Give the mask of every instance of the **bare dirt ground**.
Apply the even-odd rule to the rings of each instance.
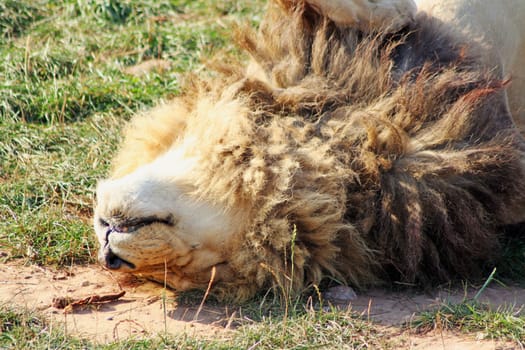
[[[18,263],[13,262],[0,265],[0,305],[16,306],[43,312],[59,327],[64,327],[67,333],[103,342],[121,340],[131,336],[137,337],[151,335],[166,331],[173,334],[179,333],[211,339],[227,336],[242,315],[242,310],[226,306],[194,305],[182,305],[176,302],[175,294],[159,285],[111,273],[97,266],[74,266],[67,270],[58,270],[33,266],[22,266]],[[418,294],[396,293],[374,290],[358,296],[351,303],[352,310],[361,313],[364,317],[381,326],[390,328],[396,336],[402,338],[408,349],[473,349],[477,350],[494,349],[520,349],[516,345],[479,339],[479,335],[474,334],[470,336],[436,332],[420,336],[398,327],[414,318],[415,313],[437,305],[444,300],[459,302],[469,293],[462,291],[436,291],[430,294]],[[494,307],[525,306],[525,289],[513,287],[488,287],[483,294],[480,301],[491,303]],[[52,305],[55,298],[71,298],[78,300],[95,295],[111,297],[123,291],[127,293],[116,300],[76,307],[68,312]]]

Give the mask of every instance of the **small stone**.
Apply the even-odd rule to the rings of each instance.
[[[340,285],[340,286],[331,287],[323,293],[324,299],[333,303],[339,304],[348,303],[356,298],[357,298],[357,294],[351,287],[347,286]]]

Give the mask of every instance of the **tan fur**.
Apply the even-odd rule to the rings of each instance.
[[[350,27],[367,32],[376,30],[380,28],[389,32],[393,32],[398,30],[413,20],[416,13],[416,6],[413,0],[381,0],[377,1],[363,0],[332,0],[328,1],[322,0],[307,0],[306,2],[313,7],[320,13],[334,21],[337,25],[345,27]],[[290,3],[290,0],[284,0],[283,3]]]
[[[186,95],[146,115],[134,118],[127,130],[123,147],[115,161],[113,176],[98,186],[95,227],[101,246],[100,261],[109,266],[166,282],[175,289],[205,288],[213,274],[216,294],[224,298],[245,299],[266,288],[289,288],[296,293],[329,277],[361,287],[392,280],[421,285],[474,276],[498,258],[501,233],[506,225],[522,222],[525,216],[524,142],[512,122],[506,106],[502,81],[476,57],[469,54],[466,44],[436,21],[421,14],[407,29],[395,34],[365,34],[352,28],[343,28],[306,5],[283,6],[281,1],[272,3],[258,33],[239,34],[240,45],[254,58],[248,74],[238,66],[220,67],[227,74],[212,81],[198,82]],[[115,264],[115,255],[125,263]]]
[[[378,1],[356,0],[336,0],[332,1],[314,0],[307,0],[307,3],[316,8],[322,13],[341,26],[356,28],[366,31],[372,31],[380,27],[387,27],[389,31],[395,31],[411,23],[414,17],[416,8],[420,11],[424,11],[444,22],[447,26],[465,37],[464,41],[470,41],[476,44],[469,49],[479,48],[479,58],[488,66],[503,76],[512,78],[512,82],[507,90],[510,109],[515,121],[522,133],[525,133],[525,58],[525,1],[519,0],[503,0],[499,1],[481,0],[415,0],[390,0]],[[285,3],[294,3],[294,1],[281,0]]]
[[[187,106],[181,103],[165,106],[160,106],[148,112],[147,116],[136,117],[133,122],[129,124],[124,132],[126,136],[120,152],[114,162],[120,166],[113,168],[113,176],[118,177],[132,172],[142,165],[151,162],[168,149],[173,141],[177,136],[186,126],[186,116],[189,112]]]

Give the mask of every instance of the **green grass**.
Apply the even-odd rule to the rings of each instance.
[[[50,323],[42,316],[32,311],[25,311],[15,310],[4,307],[0,307],[0,348],[5,349],[82,349],[87,343],[72,337],[67,337],[66,333],[57,325]]]
[[[242,2],[224,0],[206,1],[185,1],[55,0],[6,0],[0,5],[0,117],[0,245],[11,258],[22,258],[31,263],[65,265],[93,260],[95,244],[90,223],[95,183],[107,173],[108,164],[118,144],[121,127],[132,114],[180,93],[183,72],[202,70],[204,60],[220,50],[237,54],[229,36],[228,24],[246,16],[256,21],[264,2],[256,0]],[[126,74],[124,69],[151,59],[162,59],[171,64],[168,70],[137,76]]]
[[[485,290],[494,280],[496,273],[496,269],[494,269],[483,285],[472,298],[465,298],[461,303],[455,303],[443,302],[441,306],[434,310],[425,311],[418,315],[410,325],[417,332],[423,333],[432,330],[459,330],[465,333],[476,333],[483,339],[493,339],[514,341],[521,346],[525,346],[525,317],[523,314],[523,306],[509,305],[493,310],[491,306],[480,302],[479,299]]]
[[[484,339],[494,339],[514,341],[521,346],[525,346],[525,318],[523,315],[523,305],[518,308],[512,305],[495,309],[486,304],[481,303],[474,300],[465,300],[459,304],[444,303],[438,309],[421,313],[411,325],[417,331],[423,333],[428,331],[437,329],[442,330],[459,330],[465,333],[476,333],[480,337]]]
[[[135,113],[179,94],[184,74],[189,71],[205,74],[203,62],[217,53],[239,54],[230,39],[230,24],[235,21],[259,22],[265,0],[1,0],[0,8],[0,257],[34,264],[63,266],[94,261],[97,247],[91,224],[93,196],[97,180],[104,177],[117,146],[122,125]],[[31,311],[13,309],[0,304],[0,348],[31,349],[51,348],[64,349],[104,348],[112,349],[191,348],[221,349],[328,348],[396,348],[396,344],[378,328],[364,321],[349,311],[314,312],[288,300],[286,307],[264,308],[257,301],[250,306],[257,314],[253,321],[239,320],[240,328],[223,340],[191,338],[185,335],[157,336],[150,339],[126,341],[100,346],[90,341],[69,337],[61,325],[54,323]],[[502,325],[490,336],[516,339],[523,336],[523,317],[511,315],[504,310],[490,311],[484,327]],[[509,275],[525,280],[525,248],[522,241],[506,251]],[[152,59],[162,59],[171,64],[169,69],[137,76],[125,73],[125,69]],[[467,322],[458,322],[442,310],[440,318],[448,321],[443,327],[463,327]],[[477,314],[488,315],[484,308],[459,306],[470,311],[472,318]],[[428,325],[439,324],[430,315],[422,314]],[[463,310],[459,320],[468,318]]]
[[[251,10],[259,8],[261,1],[246,1],[244,6],[238,5],[236,1],[155,1],[151,0],[137,1],[102,0],[98,1],[81,0],[77,1],[8,1],[0,5],[0,26],[5,40],[0,49],[0,74],[3,78],[0,87],[0,117],[35,122],[79,121],[98,113],[107,112],[124,117],[138,109],[179,93],[178,73],[198,70],[201,65],[201,59],[219,48],[229,50],[234,49],[229,39],[227,23]],[[173,67],[164,74],[153,74],[139,78],[122,73],[122,68],[153,58],[169,60]]]
[[[364,349],[368,348],[383,349],[395,349],[402,344],[402,340],[392,340],[389,333],[373,327],[350,311],[340,311],[332,310],[322,311],[294,309],[290,317],[285,320],[280,316],[267,316],[256,322],[244,319],[240,321],[240,326],[233,332],[217,337],[191,337],[186,334],[172,334],[156,335],[150,338],[124,340],[102,345],[89,340],[67,336],[63,324],[53,323],[35,312],[15,310],[0,306],[0,348],[25,349],[145,349],[247,349],[251,348],[264,349]]]
[[[117,142],[118,120],[113,117],[100,115],[72,124],[38,124],[5,120],[0,122],[3,137],[0,141],[0,242],[12,257],[27,259],[31,262],[42,264],[66,264],[89,261],[93,255],[94,243],[90,220],[93,189],[98,178],[102,176],[108,164],[108,157]]]

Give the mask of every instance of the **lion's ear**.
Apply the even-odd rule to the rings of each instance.
[[[273,0],[288,11],[296,12],[300,12],[305,20],[309,21],[314,20],[318,17],[324,17],[332,21],[340,27],[354,28],[366,32],[372,32],[381,30],[391,32],[397,31],[413,21],[417,10],[417,6],[413,0],[379,0],[373,1],[361,0]]]

